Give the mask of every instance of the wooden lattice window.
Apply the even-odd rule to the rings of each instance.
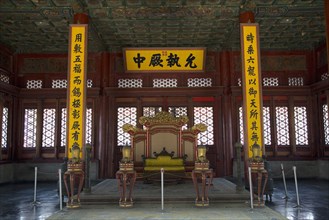
[[[243,108],[241,107],[239,107],[239,132],[240,142],[243,146],[244,142],[244,130],[243,115]]]
[[[211,87],[212,85],[212,79],[210,78],[188,78],[187,82],[187,86],[190,87]]]
[[[43,121],[42,140],[42,147],[54,147],[55,141],[55,125],[56,109],[43,109]]]
[[[177,79],[153,79],[153,87],[156,88],[170,88],[177,87]]]
[[[187,116],[187,107],[168,107],[168,112],[172,114],[174,117]]]
[[[162,111],[162,107],[143,107],[143,116],[148,117],[152,117],[156,115],[158,113]]]
[[[263,86],[279,86],[279,81],[278,77],[264,77],[263,80]]]
[[[41,89],[43,84],[43,81],[41,80],[27,80],[26,87],[28,89]]]
[[[135,107],[119,107],[117,111],[117,145],[119,146],[123,146],[127,144],[131,144],[130,141],[130,135],[127,133],[123,131],[122,126],[127,123],[132,125],[135,126],[136,126],[137,122],[137,108]]]
[[[67,124],[66,126],[67,116],[67,110],[66,108],[62,108],[61,111],[61,147],[65,147],[66,145],[66,130]]]
[[[202,123],[207,125],[207,130],[198,134],[198,145],[214,145],[214,126],[213,111],[213,107],[194,107],[194,124]]]
[[[5,83],[8,84],[10,83],[10,79],[9,76],[2,74],[0,74],[0,81]]]
[[[121,88],[142,88],[143,84],[143,80],[141,79],[119,79],[118,82],[118,87]]]
[[[290,145],[289,128],[288,111],[288,107],[284,106],[279,106],[275,107],[276,124],[277,136],[277,144],[282,146],[289,145]]]
[[[93,109],[91,108],[87,108],[86,111],[86,127],[85,134],[86,132],[85,142],[89,144],[93,143],[92,142],[92,135],[93,131],[92,133],[93,123]]]
[[[329,145],[329,119],[328,106],[329,105],[326,104],[322,105],[323,121],[324,140],[324,144],[327,145]]]
[[[1,144],[1,148],[7,148],[8,140],[8,118],[9,120],[8,115],[8,108],[6,107],[3,108],[2,123],[2,135]]]
[[[172,114],[174,117],[187,116],[187,107],[168,107],[168,112]],[[187,129],[187,124],[183,126],[182,127],[183,131],[185,129]]]
[[[23,147],[26,148],[34,148],[36,147],[36,143],[37,125],[37,109],[25,109],[24,112],[24,140]]]
[[[308,130],[307,109],[305,106],[297,107],[298,106],[294,107],[294,119],[295,131],[296,145],[308,145]]]
[[[264,133],[263,131],[264,137],[264,142],[265,146],[270,146],[271,144],[271,129],[270,112],[270,107],[263,107],[263,125]]]

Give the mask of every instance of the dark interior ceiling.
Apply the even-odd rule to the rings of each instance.
[[[309,50],[325,42],[325,21],[324,0],[0,0],[0,43],[6,45],[16,53],[66,53],[68,49],[68,38],[69,24],[73,23],[73,17],[75,13],[87,13],[89,17],[89,39],[88,46],[90,52],[105,51],[121,51],[123,47],[206,47],[209,51],[232,50],[240,50],[239,13],[248,10],[254,11],[256,21],[260,27],[260,48],[268,50]]]

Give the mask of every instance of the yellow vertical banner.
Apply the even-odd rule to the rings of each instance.
[[[241,42],[242,75],[243,93],[243,107],[244,129],[244,139],[245,149],[248,150],[248,158],[252,158],[253,154],[252,147],[255,144],[259,145],[261,151],[260,156],[264,154],[263,149],[263,129],[262,102],[262,85],[261,76],[260,59],[259,36],[259,28],[258,24],[252,23],[240,24]]]
[[[66,154],[69,159],[72,158],[72,147],[77,145],[80,149],[80,158],[82,158],[83,147],[85,142],[85,129],[86,107],[85,101],[86,99],[86,86],[87,64],[87,43],[88,39],[87,34],[88,26],[85,24],[71,24],[70,27],[69,46],[68,67],[68,71],[67,114],[67,143]]]

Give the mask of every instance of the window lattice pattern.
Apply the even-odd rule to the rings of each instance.
[[[9,120],[8,113],[8,108],[4,107],[3,109],[2,124],[2,135],[1,144],[1,148],[7,148],[8,138],[8,118]]]
[[[329,73],[327,72],[328,73],[323,73],[321,76],[321,80],[325,80],[329,79]]]
[[[271,145],[271,132],[270,115],[270,107],[263,107],[263,123],[264,129],[263,127],[264,131],[264,141],[265,147],[267,144],[267,146]]]
[[[263,80],[263,86],[279,86],[279,81],[277,77],[264,77]]]
[[[43,112],[43,122],[42,141],[42,147],[54,147],[55,143],[55,122],[56,110],[54,109],[44,109]]]
[[[324,134],[324,139],[325,137],[324,143],[325,141],[325,145],[329,145],[329,120],[328,105],[324,104],[322,107],[323,117]]]
[[[65,147],[66,145],[66,129],[67,123],[66,125],[67,117],[67,110],[66,108],[62,108],[61,111],[61,147]]]
[[[198,145],[213,145],[214,143],[214,134],[213,115],[213,107],[194,107],[194,124],[203,123],[207,125],[207,130],[198,134]]]
[[[211,87],[212,85],[212,79],[210,78],[188,78],[188,79],[187,83],[188,87]]]
[[[168,107],[168,112],[171,113],[174,117],[187,116],[187,107]],[[187,124],[186,124],[183,126],[182,127],[183,131],[185,129],[187,129]]]
[[[296,145],[308,145],[308,140],[307,113],[307,109],[304,105],[303,107],[294,107],[294,118]]]
[[[177,87],[177,79],[153,79],[153,87]]]
[[[169,114],[170,112],[174,117],[187,116],[187,107],[168,107]]]
[[[279,79],[276,77],[264,77],[263,80],[263,86],[279,86]],[[238,86],[242,86],[242,79],[240,78],[238,78]]]
[[[41,89],[42,87],[42,80],[27,80],[27,83],[26,88],[29,89]]]
[[[87,88],[92,88],[93,85],[93,81],[90,79],[88,79],[87,82]]]
[[[242,107],[239,107],[239,132],[240,142],[243,146],[244,142],[244,129],[243,124],[244,126],[243,121],[243,111]]]
[[[9,76],[2,74],[0,74],[0,81],[5,83],[9,84]]]
[[[52,88],[67,88],[67,80],[65,79],[59,79],[55,80],[52,80]]]
[[[59,79],[55,80],[52,80],[52,88],[67,88],[67,80],[65,79]],[[87,87],[90,88],[92,87],[93,83],[91,79],[88,79],[87,82]]]
[[[121,88],[142,88],[142,79],[119,79],[118,82],[118,87]]]
[[[143,116],[148,117],[152,117],[156,115],[154,114],[158,114],[157,113],[162,111],[162,107],[143,107]]]
[[[92,144],[92,134],[93,122],[92,124],[93,120],[92,121],[93,117],[93,109],[91,108],[87,108],[86,111],[86,138],[85,143]]]
[[[242,86],[242,82],[241,78],[238,78],[238,86]]]
[[[276,107],[275,109],[276,117],[276,121],[277,137],[278,145],[290,145],[289,132],[288,110],[288,107]]]
[[[289,86],[303,86],[304,84],[303,77],[290,77],[289,76],[288,81]]]
[[[37,116],[37,109],[25,109],[24,118],[24,140],[23,147],[26,148],[35,148],[36,146],[36,134]]]
[[[131,144],[130,141],[130,135],[127,133],[123,131],[122,126],[127,123],[131,124],[135,126],[136,126],[137,122],[137,108],[135,107],[119,107],[117,112],[117,145],[119,146],[123,146],[127,144]]]

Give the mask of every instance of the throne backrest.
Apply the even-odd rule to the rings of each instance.
[[[187,156],[187,161],[194,161],[196,157],[197,135],[200,131],[193,129],[194,128],[183,130],[182,127],[188,122],[188,118],[186,116],[176,117],[167,112],[160,112],[153,117],[145,117],[143,116],[139,118],[139,123],[143,125],[143,129],[138,129],[131,126],[124,125],[123,129],[131,135],[131,142],[133,150],[133,159],[138,162],[142,162],[142,154],[146,157],[152,157],[152,152],[160,152],[164,147],[169,152],[174,152],[174,157],[181,157]]]

